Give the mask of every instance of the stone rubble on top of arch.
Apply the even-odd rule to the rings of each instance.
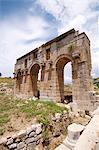
[[[86,110],[93,109],[93,103],[90,102],[95,100],[95,98],[92,91],[93,91],[93,87],[91,75],[91,71],[92,67],[91,64],[90,45],[90,41],[86,34],[84,32],[79,34],[79,32],[74,29],[72,29],[67,32],[51,40],[21,57],[17,59],[15,66],[14,75],[14,94],[17,96],[24,98],[30,98],[37,97],[41,99],[46,99],[51,100],[55,102],[63,102],[64,100],[64,66],[69,62],[71,62],[72,70],[72,94],[74,106],[77,106],[78,108]],[[39,75],[39,81],[38,78],[38,73]]]

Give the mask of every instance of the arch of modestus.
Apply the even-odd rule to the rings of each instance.
[[[17,61],[15,65],[14,77],[15,81],[14,88],[14,94],[23,98],[29,98],[35,96],[35,97],[39,96],[40,99],[46,99],[51,100],[57,102],[63,102],[64,100],[64,66],[69,62],[71,62],[72,70],[72,89],[73,103],[77,104],[78,107],[82,109],[89,109],[91,105],[91,99],[93,99],[93,95],[91,92],[93,89],[92,81],[91,76],[91,63],[90,46],[90,42],[87,36],[84,32],[80,34],[79,33],[79,32],[73,29],[69,31],[44,44],[38,48],[35,49],[23,56],[17,59]]]

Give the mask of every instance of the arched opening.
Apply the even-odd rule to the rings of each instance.
[[[64,102],[67,103],[72,102],[72,71],[71,62],[68,62],[64,67]]]
[[[31,69],[30,72],[30,76],[32,85],[32,89],[33,95],[34,96],[39,98],[40,94],[39,88],[40,80],[39,82],[40,77],[39,76],[40,72],[39,74],[40,68],[39,64],[34,64]]]
[[[22,79],[23,81],[23,75],[21,71],[19,70],[17,74],[17,76],[16,87],[18,91],[19,93],[21,89]]]
[[[59,59],[56,64],[57,78],[57,97],[60,97],[61,98],[61,102],[64,102],[65,98],[64,92],[65,94],[64,89],[64,84],[66,81],[66,68],[64,72],[65,65],[69,63],[70,65],[69,61],[70,62],[72,61],[70,59],[66,57],[63,57]],[[65,76],[64,74],[65,72]]]

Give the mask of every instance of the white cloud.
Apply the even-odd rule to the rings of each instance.
[[[2,71],[3,75],[8,76],[10,76],[12,71],[12,65],[13,63],[13,68],[16,59],[34,48],[39,46],[44,42],[46,41],[42,40],[47,37],[48,37],[52,27],[49,23],[44,20],[45,15],[41,17],[41,16],[42,15],[37,13],[38,16],[36,16],[32,13],[32,15],[27,14],[24,18],[20,17],[18,18],[12,15],[12,17],[8,18],[6,19],[8,20],[2,20],[0,23],[0,71]],[[38,4],[43,8],[45,14],[47,13],[46,12],[52,15],[57,21],[57,26],[58,34],[60,34],[67,31],[72,28],[75,28],[76,30],[80,30],[80,32],[86,32],[89,37],[91,41],[92,57],[93,68],[93,72],[94,76],[99,75],[98,70],[99,65],[96,64],[98,64],[99,48],[99,10],[92,9],[99,4],[99,0],[50,0],[44,1],[46,0],[36,0],[35,5]],[[93,50],[97,48],[97,53]],[[68,78],[70,75],[70,73],[68,73]],[[34,7],[34,5],[31,5],[31,7]],[[34,41],[37,39],[39,39],[38,41]],[[31,41],[34,40],[33,42],[28,42]],[[32,9],[28,12],[32,11]]]
[[[31,43],[31,42],[27,44],[25,43],[26,41],[35,39],[43,37],[48,35],[49,33],[47,32],[50,32],[44,29],[49,27],[47,26],[49,26],[43,18],[36,16],[28,16],[26,19],[18,20],[16,17],[15,20],[12,18],[10,18],[1,22],[0,23],[0,72],[2,72],[3,76],[11,76],[12,72],[12,70],[14,67],[14,66],[16,59],[17,58],[21,56],[29,51],[34,49],[36,47],[40,46],[44,41],[41,40],[35,41]]]
[[[69,30],[70,29],[75,28],[75,29],[80,31],[81,32],[86,32],[86,33],[91,41],[91,49],[93,50],[92,55],[92,60],[93,72],[95,76],[99,76],[99,73],[96,72],[99,71],[99,65],[96,64],[99,64],[98,58],[99,54],[99,10],[95,9],[95,7],[99,6],[99,0],[75,0],[77,1],[71,0],[47,0],[49,1],[42,0],[38,0],[38,2],[42,7],[43,9],[55,17],[59,22],[58,29],[58,33],[60,34]],[[96,49],[97,47],[97,55],[95,54],[94,49]]]

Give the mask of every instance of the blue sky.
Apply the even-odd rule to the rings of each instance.
[[[93,68],[92,73],[93,77],[98,77],[99,75],[99,0],[65,0],[11,0],[0,0],[0,72],[2,72],[3,76],[12,76],[12,74],[16,58],[17,58],[37,47],[49,40],[67,31],[72,28],[76,28],[75,29],[80,31],[81,32],[86,32],[89,37],[91,41],[92,60],[92,64]],[[70,66],[69,63],[65,69],[65,81],[70,81],[70,75],[71,73]]]

